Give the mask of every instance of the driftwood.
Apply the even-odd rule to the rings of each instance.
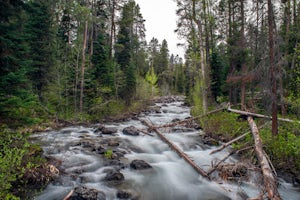
[[[145,125],[149,128],[149,129],[154,131],[162,140],[170,146],[170,148],[174,151],[189,164],[200,174],[204,177],[210,180],[210,178],[206,172],[202,169],[190,158],[180,149],[163,135],[158,129],[149,122],[142,120],[144,121],[140,121]]]
[[[248,112],[235,109],[233,109],[229,107],[228,106],[227,110],[234,113],[246,116],[249,116],[261,118],[272,119],[272,117],[270,116],[268,116],[260,114]],[[300,123],[300,121],[297,121],[289,119],[282,118],[278,118],[279,121],[287,122],[291,122],[293,123],[295,122]]]
[[[249,146],[251,147],[247,147],[239,150],[234,150],[229,153],[229,154],[219,161],[216,165],[212,166],[212,169],[206,174],[210,175],[216,170],[221,163],[225,162],[228,158],[234,154],[237,154],[241,152],[242,151],[249,150],[247,149],[252,149],[253,147],[254,146]]]
[[[252,117],[250,116],[249,115],[247,119],[254,139],[255,147],[254,149],[260,165],[262,171],[265,188],[268,194],[268,199],[276,200],[280,200],[281,198],[279,193],[277,189],[277,183],[268,161],[264,153],[262,142],[262,141],[260,137],[258,129]]]
[[[75,190],[71,190],[64,198],[63,200],[69,200],[69,198],[73,195],[74,191]]]

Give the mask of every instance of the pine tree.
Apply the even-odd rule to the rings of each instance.
[[[53,35],[51,27],[52,19],[50,4],[46,1],[39,0],[28,2],[27,7],[27,12],[29,16],[26,25],[27,40],[29,44],[30,48],[30,54],[32,62],[30,71],[30,77],[33,81],[33,85],[34,89],[38,96],[41,101],[45,101],[43,95],[51,77],[49,77],[49,73],[51,66],[53,66],[53,54],[51,45],[53,40]]]
[[[18,122],[31,122],[32,114],[34,111],[33,106],[36,102],[31,89],[31,81],[28,79],[29,67],[31,63],[29,57],[28,45],[27,44],[24,32],[24,24],[26,20],[26,13],[24,10],[25,5],[23,1],[16,0],[14,1],[2,1],[0,8],[0,123],[7,122],[11,125]]]
[[[109,54],[109,44],[107,43],[108,39],[108,35],[104,32],[102,31],[98,33],[98,40],[94,42],[94,53],[92,57],[93,68],[92,69],[93,79],[96,84],[95,85],[97,91],[101,87],[105,88],[106,92],[109,96],[108,97],[113,94],[114,90],[114,77],[112,65]],[[93,94],[97,96],[101,94],[96,92],[96,93]]]
[[[130,1],[125,4],[122,10],[121,19],[119,23],[120,28],[117,38],[116,48],[116,52],[115,56],[117,61],[124,76],[125,81],[123,86],[121,86],[120,94],[123,99],[125,99],[126,103],[129,104],[133,98],[136,90],[136,76],[137,74],[136,57],[139,51],[141,39],[144,37],[142,33],[143,33],[143,22],[141,14],[139,12],[139,8],[134,1]]]

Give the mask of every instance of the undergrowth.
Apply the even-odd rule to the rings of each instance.
[[[264,127],[259,129],[261,138],[265,149],[276,169],[282,171],[286,172],[291,173],[299,178],[300,174],[300,123],[279,122],[279,132],[277,136],[272,136],[270,123],[268,124],[269,121],[262,119],[254,119],[258,127],[263,125],[267,123]],[[227,142],[249,131],[250,131],[249,126],[247,121],[236,114],[223,111],[225,112],[219,112],[208,116],[202,119],[203,127],[205,133],[212,137],[220,140],[224,142]],[[249,147],[254,145],[253,139],[251,133],[244,138],[237,142],[232,145],[234,149],[239,150],[244,148]],[[243,155],[248,155],[254,156],[252,151],[246,151]]]
[[[21,186],[27,184],[23,177],[27,171],[37,167],[46,161],[40,156],[42,151],[39,146],[28,143],[27,139],[28,135],[13,132],[8,129],[4,127],[1,127],[0,132],[0,199],[11,200],[20,199],[16,193],[21,192]]]

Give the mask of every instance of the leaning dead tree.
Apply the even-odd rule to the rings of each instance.
[[[155,127],[151,123],[144,120],[140,122],[142,122],[145,126],[146,125],[149,129],[154,131],[161,139],[162,140],[169,145],[170,148],[174,151],[189,164],[200,174],[204,177],[210,180],[210,178],[208,174],[202,169],[190,158],[180,149],[168,139]]]

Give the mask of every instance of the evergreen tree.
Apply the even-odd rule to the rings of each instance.
[[[39,0],[34,1],[29,1],[27,5],[27,11],[29,16],[26,25],[27,40],[29,44],[30,48],[30,54],[32,62],[31,64],[30,75],[31,80],[33,80],[33,87],[38,95],[40,100],[43,101],[45,100],[43,95],[51,77],[49,77],[49,73],[51,66],[53,66],[53,54],[51,45],[53,40],[53,36],[51,26],[52,20],[51,9],[50,5],[47,1]]]
[[[112,65],[111,61],[109,57],[109,52],[108,35],[104,32],[102,31],[98,33],[98,40],[94,42],[94,52],[92,58],[93,68],[93,79],[96,84],[94,84],[96,88],[95,87],[96,91],[100,89],[101,87],[104,88],[105,93],[109,95],[108,97],[113,94],[114,90],[114,77]],[[96,97],[100,95],[98,92],[94,93]]]
[[[30,80],[28,79],[29,67],[31,63],[29,57],[28,46],[26,42],[23,25],[26,20],[26,13],[24,10],[25,5],[23,1],[16,0],[14,1],[1,1],[0,12],[0,123],[9,122],[10,125],[14,124],[18,124],[18,122],[32,122],[32,115],[34,112],[33,106],[37,101],[32,93]]]
[[[120,29],[117,37],[116,52],[115,56],[117,61],[124,76],[125,82],[120,91],[121,97],[125,99],[126,103],[129,104],[131,100],[134,96],[136,89],[136,82],[137,68],[136,64],[137,62],[135,58],[138,54],[140,45],[140,40],[143,36],[142,31],[143,33],[143,26],[140,24],[143,24],[144,20],[142,20],[142,16],[139,12],[139,8],[134,1],[130,1],[125,4],[122,10],[121,19],[119,23]],[[141,31],[136,31],[138,29]]]

